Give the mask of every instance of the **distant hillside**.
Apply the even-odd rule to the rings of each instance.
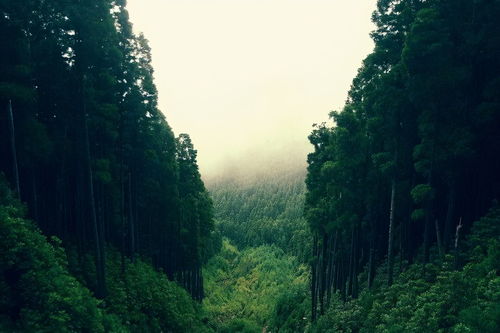
[[[288,170],[275,168],[270,171],[244,175],[239,178],[234,177],[220,178],[216,181],[209,182],[209,192],[213,198],[216,222],[223,235],[229,238],[240,247],[255,246],[267,244],[273,244],[281,248],[286,252],[304,258],[309,245],[309,233],[303,215],[303,210],[305,190],[305,169],[288,167]]]

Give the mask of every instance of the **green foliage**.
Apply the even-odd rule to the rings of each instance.
[[[308,138],[315,149],[308,157],[307,189],[304,212],[312,234],[311,287],[312,319],[325,312],[331,293],[339,293],[342,302],[332,305],[335,310],[326,311],[327,324],[318,321],[318,329],[359,332],[363,327],[358,318],[373,316],[375,324],[367,326],[366,332],[447,332],[453,329],[460,331],[488,331],[497,324],[485,319],[482,329],[470,326],[460,319],[460,311],[471,314],[478,311],[474,306],[465,311],[481,281],[490,284],[486,270],[476,276],[466,273],[469,264],[477,270],[485,266],[474,261],[481,257],[487,262],[497,261],[494,238],[499,232],[488,216],[474,224],[500,196],[500,146],[499,59],[500,42],[498,38],[500,25],[495,17],[500,15],[500,4],[496,1],[441,0],[437,1],[379,0],[372,18],[376,28],[371,35],[375,44],[373,52],[367,56],[353,81],[344,108],[330,113],[332,125],[316,125]],[[382,311],[370,312],[371,305],[362,305],[363,314],[359,315],[356,299],[383,285],[392,286],[382,291],[389,293],[400,287],[409,288],[410,295],[407,300],[393,294],[378,298],[381,294],[375,291],[374,306],[385,309],[387,315],[378,318]],[[394,281],[394,276],[409,269],[417,272],[418,263],[425,265],[411,279]],[[412,290],[412,281],[426,286],[424,290]],[[478,240],[462,241],[471,230]],[[462,273],[453,272],[450,268],[459,269],[468,262]],[[497,314],[493,306],[486,317]],[[343,305],[350,296],[354,305]],[[465,252],[465,246],[475,250]]]
[[[364,318],[362,309],[359,304],[352,302],[344,303],[339,297],[335,297],[329,309],[311,329],[312,332],[327,332],[331,333],[336,332],[341,332],[350,333],[359,332],[361,326]]]
[[[93,297],[90,291],[69,274],[64,251],[60,246],[60,242],[54,239],[50,244],[31,221],[25,219],[19,205],[10,196],[6,195],[5,184],[1,182],[0,229],[0,285],[1,292],[0,303],[0,331],[46,332],[71,332],[80,331],[105,332],[106,322],[113,320],[100,307],[100,302]]]
[[[276,302],[291,289],[304,289],[307,284],[307,273],[306,268],[298,263],[296,259],[285,254],[281,249],[266,245],[247,249],[240,251],[225,239],[221,253],[210,260],[204,272],[207,295],[203,302],[203,306],[217,328],[223,330],[240,323],[243,318],[253,324],[247,327],[262,327],[280,324],[272,322]],[[286,320],[285,314],[281,314],[280,320]]]
[[[284,292],[277,298],[273,313],[272,320],[270,326],[272,332],[275,328],[279,332],[285,333],[304,332],[309,323],[310,301],[310,296],[308,292],[308,283],[289,285]]]
[[[499,274],[500,242],[499,233],[483,231],[496,229],[500,223],[500,212],[496,205],[485,217],[476,222],[467,242],[471,245],[466,257],[473,259],[458,271],[452,270],[451,258],[447,258],[442,267],[435,266],[427,268],[428,274],[425,280],[421,276],[422,267],[419,263],[412,265],[396,279],[390,287],[382,286],[373,290],[363,292],[358,299],[353,299],[343,302],[338,296],[334,298],[327,312],[311,328],[311,332],[358,332],[362,333],[377,332],[448,332],[452,333],[463,332],[498,332],[500,328],[500,279]]]
[[[59,237],[67,249],[78,252],[79,263],[71,267],[99,298],[106,297],[106,247],[118,248],[127,257],[143,256],[172,280],[177,279],[197,300],[203,297],[200,267],[217,249],[217,242],[211,243],[213,233],[212,204],[198,172],[195,149],[185,133],[176,141],[172,130],[158,107],[158,93],[153,81],[151,50],[144,36],[133,34],[125,0],[40,1],[16,1],[0,0],[0,43],[7,46],[0,55],[0,168],[11,184],[19,184],[21,200],[26,203],[30,215],[45,234]],[[5,111],[12,104],[13,122]]]
[[[183,262],[187,269],[197,267],[206,262],[212,253],[205,250],[210,247],[212,239],[212,233],[214,229],[213,212],[212,201],[205,187],[198,169],[197,160],[197,152],[194,148],[189,135],[185,134],[180,134],[176,141],[177,145],[177,158],[179,177],[179,190],[181,202],[181,241],[185,244],[189,244],[189,250],[184,253]]]
[[[302,172],[273,171],[257,180],[223,181],[211,186],[216,211],[199,175],[195,150],[188,135],[182,133],[177,140],[159,108],[147,39],[133,34],[124,0],[38,1],[0,0],[0,44],[6,46],[0,53],[0,110],[12,102],[14,129],[6,112],[0,112],[0,169],[12,184],[19,183],[22,206],[0,181],[0,327],[1,331],[56,332],[151,331],[204,332],[203,318],[220,331],[256,332],[262,329],[283,331],[378,332],[500,332],[500,210],[496,204],[486,216],[475,222],[500,195],[500,97],[500,23],[500,1],[483,0],[379,0],[373,16],[375,50],[363,61],[342,110],[329,113],[334,126],[316,125],[309,137],[315,151],[308,156],[307,193]],[[189,298],[203,299],[203,280],[209,294],[202,308]],[[311,326],[304,324],[309,309],[313,309]],[[223,234],[243,250],[221,241]],[[311,277],[300,263],[309,262],[312,267]],[[201,267],[211,256],[204,280]],[[220,230],[214,230],[213,214]],[[34,217],[39,227],[25,217]],[[222,245],[222,254],[213,257]]]
[[[201,324],[201,309],[191,298],[189,294],[177,284],[168,280],[165,274],[156,271],[148,264],[138,259],[133,263],[126,259],[125,268],[123,274],[120,262],[120,256],[118,252],[108,252],[108,273],[109,295],[107,299],[107,311],[120,318],[130,332],[203,332],[208,330]]]
[[[250,177],[236,180],[223,179],[210,183],[209,188],[214,204],[215,218],[217,226],[221,233],[239,247],[244,248],[249,246],[272,245],[278,246],[284,251],[297,257],[304,262],[309,254],[309,235],[303,215],[304,195],[305,190],[303,172],[299,170],[288,171],[288,172],[276,170],[267,172],[254,178]]]
[[[419,184],[412,189],[411,194],[411,195],[413,199],[416,204],[421,204],[429,201],[432,200],[433,196],[433,191],[431,186],[427,184]]]
[[[473,224],[471,234],[467,238],[467,246],[474,253],[481,251],[484,255],[489,248],[490,247],[495,247],[498,243],[497,241],[500,237],[500,225],[499,221],[500,215],[500,205],[496,201],[493,206],[486,215]]]
[[[255,323],[249,320],[243,319],[234,319],[224,324],[218,329],[218,332],[223,333],[258,333],[262,331],[262,329]]]
[[[107,280],[109,287],[109,294],[105,301],[97,300],[84,283],[80,282],[72,273],[77,271],[85,272],[90,281],[95,281],[95,269],[84,267],[78,267],[79,258],[72,258],[76,253],[70,251],[69,264],[61,242],[56,238],[46,239],[32,222],[23,217],[23,207],[14,199],[2,180],[0,183],[0,250],[2,254],[0,258],[0,331],[5,332],[180,332],[207,332],[211,331],[201,322],[202,313],[199,304],[195,303],[187,292],[174,282],[168,280],[165,274],[154,270],[150,264],[138,259],[133,262],[125,258],[122,266],[121,255],[115,250],[109,250],[107,254]],[[79,265],[85,265],[86,260]]]

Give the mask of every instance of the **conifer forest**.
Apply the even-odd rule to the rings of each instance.
[[[169,110],[160,110],[152,60],[154,53],[145,35],[134,31],[125,0],[0,0],[0,332],[109,332],[378,333],[499,333],[500,329],[500,0],[377,0],[373,12],[372,51],[361,62],[340,110],[324,110],[329,122],[318,121],[309,131],[309,152],[298,162],[285,156],[265,163],[259,171],[205,176],[199,167],[198,150],[189,134],[179,133],[168,124]]]

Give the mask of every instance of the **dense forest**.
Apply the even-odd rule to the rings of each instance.
[[[376,28],[371,35],[375,45],[353,80],[343,109],[330,112],[331,123],[316,124],[309,137],[312,152],[300,162],[284,159],[269,160],[259,172],[223,172],[204,183],[198,169],[197,152],[188,134],[175,135],[158,106],[158,92],[154,83],[151,50],[145,37],[133,33],[124,0],[0,0],[0,239],[0,332],[343,332],[348,333],[399,332],[500,333],[500,73],[500,0],[378,0],[372,18]]]
[[[233,177],[228,176],[215,179],[208,182],[211,197],[213,201],[217,230],[240,248],[255,247],[262,245],[274,245],[291,255],[298,257],[305,262],[309,256],[310,236],[305,218],[303,217],[305,192],[305,171],[292,162],[292,166],[285,166],[272,171],[264,170],[250,172],[243,176]]]
[[[335,125],[318,124],[309,138],[315,149],[308,157],[307,189],[305,214],[313,235],[311,270],[311,317],[318,331],[347,332],[498,332],[500,328],[499,226],[498,205],[500,190],[500,25],[497,18],[500,13],[500,2],[487,0],[471,1],[444,0],[426,1],[405,1],[380,0],[372,17],[377,29],[371,34],[376,47],[366,58],[353,81],[344,109],[329,113]]]
[[[0,270],[1,302],[0,331],[90,332],[107,331],[194,331],[201,327],[198,302],[203,298],[202,265],[216,249],[210,240],[213,231],[212,204],[198,171],[195,150],[188,135],[182,134],[176,138],[157,105],[157,92],[153,81],[150,50],[145,37],[133,35],[124,1],[98,0],[66,1],[18,1],[2,0],[0,4],[0,39],[3,46],[0,56],[0,134],[0,169],[12,190],[7,190],[2,179],[1,229],[2,263]],[[193,300],[185,296],[182,286]]]
[[[309,276],[308,263],[312,239],[303,215],[305,195],[305,173],[302,167],[290,159],[290,164],[273,171],[262,169],[253,170],[242,175],[227,174],[207,182],[210,194],[213,200],[217,233],[224,238],[221,251],[209,260],[204,270],[206,282],[206,298],[202,304],[212,327],[221,332],[262,332],[263,329],[272,332],[289,324],[304,328],[308,322],[310,303],[308,286]],[[286,308],[291,298],[294,303],[290,308]]]

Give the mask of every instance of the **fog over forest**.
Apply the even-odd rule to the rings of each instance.
[[[127,5],[134,31],[144,33],[151,46],[155,80],[159,93],[159,106],[176,134],[189,133],[197,150],[201,174],[206,179],[235,168],[249,171],[249,167],[266,168],[265,161],[276,154],[284,154],[287,160],[305,164],[306,154],[313,149],[307,139],[314,123],[328,121],[328,112],[342,107],[352,80],[363,59],[374,48],[369,34],[375,27],[369,19],[375,7],[375,0],[339,1],[295,1],[275,0],[271,1],[195,0],[129,0]]]

